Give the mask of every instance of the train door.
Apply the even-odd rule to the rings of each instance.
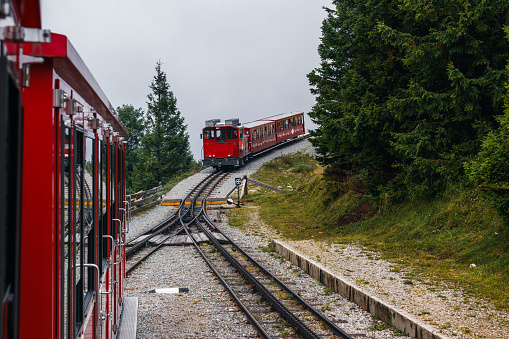
[[[0,301],[1,305],[0,314],[0,338],[5,339],[18,338],[19,286],[20,248],[21,224],[21,197],[22,135],[22,111],[20,91],[15,80],[16,74],[9,65],[6,48],[2,40],[0,43]]]

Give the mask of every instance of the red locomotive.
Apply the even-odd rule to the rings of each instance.
[[[285,113],[272,116],[243,124],[239,124],[239,119],[229,119],[222,123],[217,119],[206,121],[206,126],[203,130],[202,136],[203,140],[203,165],[217,168],[234,167],[242,165],[255,154],[275,145],[296,137],[305,133],[304,118],[304,113]]]
[[[0,275],[0,339],[59,338],[114,338],[117,334],[123,299],[123,282],[125,274],[123,245],[126,231],[125,184],[125,140],[127,131],[94,78],[66,36],[41,30],[39,0],[0,0]]]

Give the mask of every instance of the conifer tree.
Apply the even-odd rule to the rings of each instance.
[[[140,147],[141,138],[144,130],[143,120],[143,110],[140,108],[136,109],[131,105],[124,105],[117,108],[117,113],[124,124],[129,134],[126,146],[126,185],[127,193],[129,194],[133,193],[133,189],[134,169],[137,165],[139,161]]]
[[[483,141],[481,150],[475,159],[465,164],[470,179],[475,183],[480,185],[487,192],[490,199],[499,212],[505,219],[507,225],[509,225],[509,82],[506,86],[505,107],[505,111],[503,115],[496,117],[500,125],[498,129],[489,133]],[[507,37],[509,42],[509,27],[506,27]],[[508,59],[507,71],[509,74],[509,61]]]
[[[330,165],[328,171],[333,178],[345,171],[366,171],[378,179],[376,185],[389,185],[395,190],[411,192],[417,194],[434,194],[449,182],[459,180],[463,171],[463,161],[479,151],[481,138],[496,125],[495,117],[503,112],[503,85],[508,77],[504,69],[509,52],[509,45],[504,38],[503,27],[506,23],[509,7],[508,0],[447,0],[437,1],[417,0],[413,1],[387,0],[333,0],[334,9],[327,9],[328,15],[322,26],[322,41],[319,47],[321,66],[308,75],[317,102],[309,116],[319,125],[314,134],[314,143],[324,163]]]
[[[177,100],[171,91],[165,73],[161,70],[162,63],[158,61],[155,68],[156,73],[150,86],[152,92],[148,96],[147,109],[145,121],[145,133],[141,140],[140,162],[135,169],[135,180],[134,184],[135,190],[148,189],[157,186],[160,182],[164,184],[173,176],[189,169],[192,164],[193,160],[190,150],[189,139],[183,117],[177,107]]]

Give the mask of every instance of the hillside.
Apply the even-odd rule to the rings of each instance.
[[[298,154],[291,156],[282,156],[263,166],[253,177],[270,185],[282,187],[286,192],[281,196],[253,186],[245,201],[246,206],[256,207],[263,222],[271,227],[278,236],[288,241],[304,241],[313,240],[318,244],[325,244],[328,253],[335,245],[357,244],[386,260],[395,264],[393,270],[406,272],[406,284],[431,281],[465,291],[465,295],[488,301],[495,308],[507,311],[509,307],[509,262],[508,247],[509,233],[502,220],[479,192],[458,186],[449,188],[445,193],[432,199],[408,201],[396,206],[387,206],[383,199],[376,199],[367,195],[355,179],[344,183],[341,193],[332,195],[326,187],[331,185],[321,178],[323,170],[309,155]],[[240,225],[248,219],[251,208],[235,210],[229,216],[231,223]],[[508,328],[509,323],[507,318],[498,325]]]

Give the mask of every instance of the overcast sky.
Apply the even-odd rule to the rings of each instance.
[[[331,7],[333,0],[85,0],[42,0],[42,27],[67,36],[89,68],[115,108],[127,103],[145,110],[149,86],[155,74],[156,61],[161,60],[171,89],[177,99],[177,105],[187,124],[194,159],[201,159],[201,141],[199,136],[205,120],[216,118],[225,119],[238,117],[243,122],[291,111],[309,112],[315,101],[306,77],[309,72],[320,65],[317,50],[321,34],[321,24],[326,14],[322,7]],[[312,127],[307,117],[308,127]]]

